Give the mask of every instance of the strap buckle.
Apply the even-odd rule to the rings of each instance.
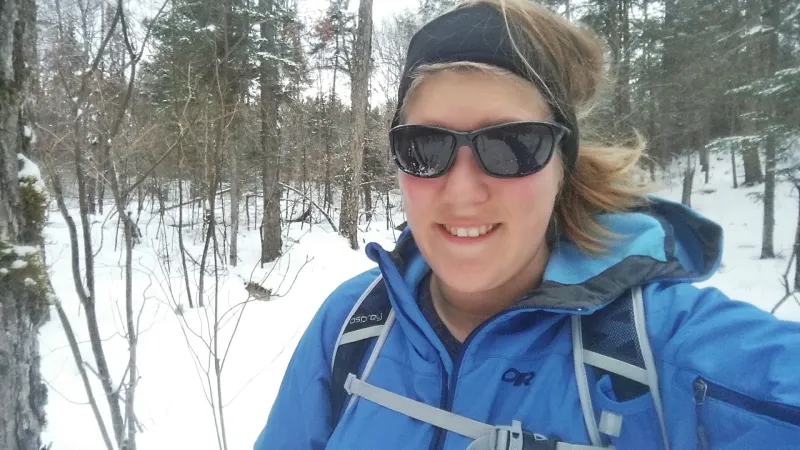
[[[558,450],[558,441],[547,437],[537,433],[533,433],[523,430],[520,421],[514,420],[510,426],[494,426],[490,433],[475,440],[466,450]]]
[[[523,432],[523,450],[558,450],[559,446],[559,442],[557,439],[553,439],[537,433]]]
[[[511,426],[496,426],[492,431],[490,438],[490,442],[494,445],[493,449],[500,450],[524,450],[524,436],[520,421],[514,420]]]

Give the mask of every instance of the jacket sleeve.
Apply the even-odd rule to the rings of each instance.
[[[751,304],[730,299],[717,289],[709,288],[700,289],[689,284],[678,284],[669,286],[651,286],[645,294],[649,331],[653,348],[661,360],[660,374],[668,429],[670,424],[684,430],[676,432],[676,439],[691,448],[733,449],[754,448],[796,448],[800,439],[800,323],[780,320]]]
[[[356,300],[367,285],[364,281],[375,277],[368,272],[342,284],[328,297],[309,325],[300,340],[291,358],[275,400],[270,411],[267,421],[254,446],[254,450],[281,450],[285,449],[308,450],[324,449],[332,430],[332,415],[330,401],[330,363],[334,346],[343,322]]]

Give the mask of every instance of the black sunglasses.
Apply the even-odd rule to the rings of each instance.
[[[456,151],[463,146],[469,146],[476,160],[483,171],[490,176],[500,178],[511,178],[527,176],[542,170],[548,164],[559,142],[569,131],[566,127],[556,123],[531,121],[500,124],[469,132],[461,132],[434,126],[420,125],[402,125],[392,128],[389,133],[390,146],[397,166],[404,172],[417,177],[432,178],[444,175],[452,166],[455,160]]]

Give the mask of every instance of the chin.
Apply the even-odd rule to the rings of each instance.
[[[439,279],[447,285],[456,290],[464,294],[477,294],[494,289],[503,283],[499,274],[495,274],[488,272],[491,265],[484,261],[478,265],[468,265],[444,261],[439,264],[440,268],[434,267],[434,271]]]

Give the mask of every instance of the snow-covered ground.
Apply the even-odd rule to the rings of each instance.
[[[297,340],[323,300],[340,282],[374,265],[361,251],[354,251],[324,223],[312,227],[293,224],[284,231],[285,254],[276,264],[259,268],[259,231],[245,230],[243,221],[239,244],[241,262],[236,269],[219,264],[220,281],[217,312],[221,320],[220,357],[225,356],[221,383],[228,444],[231,450],[249,449],[263,425]],[[214,308],[188,308],[177,248],[177,210],[170,211],[160,229],[158,218],[143,214],[139,222],[144,236],[134,253],[134,302],[139,315],[139,381],[136,399],[136,415],[142,431],[137,436],[138,448],[146,450],[176,449],[217,450],[217,435],[209,401],[209,381],[205,373],[213,366],[203,341],[210,342],[209,329],[214,320]],[[763,208],[747,196],[764,188],[732,189],[722,161],[709,184],[704,186],[698,173],[692,204],[699,212],[720,223],[725,229],[725,250],[722,269],[707,283],[719,287],[731,296],[770,310],[784,292],[779,280],[790,254],[798,215],[798,194],[785,184],[778,187],[776,197],[775,260],[759,260]],[[53,442],[52,450],[91,450],[104,448],[59,319],[56,315],[41,331],[42,369],[49,388],[48,421],[44,442]],[[95,237],[97,310],[108,361],[116,384],[122,380],[127,362],[127,342],[124,337],[124,254],[113,249],[117,221],[95,216],[91,234]],[[76,331],[87,365],[94,367],[83,313],[73,287],[67,226],[58,212],[52,211],[46,232],[47,254],[53,285]],[[386,229],[386,217],[376,217],[361,238],[391,247],[397,232]],[[248,300],[245,282],[253,280],[278,293],[270,300]],[[188,253],[198,261],[203,249],[198,227],[185,233]],[[800,320],[800,305],[789,301],[777,314],[782,319]],[[213,256],[206,282],[205,303],[214,305]],[[679,201],[680,181],[664,188],[659,195]],[[96,397],[104,415],[108,408],[91,368]],[[194,291],[198,270],[191,270]],[[403,221],[399,211],[394,223]]]

